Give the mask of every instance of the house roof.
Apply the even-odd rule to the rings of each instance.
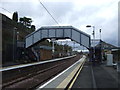
[[[94,47],[100,47],[100,46],[104,49],[116,49],[119,48],[111,44],[107,43],[104,41],[100,40],[99,43]]]

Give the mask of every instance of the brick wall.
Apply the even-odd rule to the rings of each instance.
[[[45,60],[52,59],[52,51],[50,50],[40,49],[40,60]]]

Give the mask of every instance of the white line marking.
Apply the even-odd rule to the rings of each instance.
[[[59,60],[71,58],[77,56],[75,55],[71,56],[62,58],[54,59],[46,61],[38,62],[29,64],[19,65],[12,66],[3,68],[0,68],[0,72],[3,71],[5,71],[13,69],[21,68],[34,65],[42,64],[56,61],[60,61]]]

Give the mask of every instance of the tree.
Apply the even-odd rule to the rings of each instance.
[[[13,14],[12,20],[15,20],[13,21],[18,22],[18,14],[19,13],[15,12]]]
[[[18,19],[20,20],[20,24],[21,22],[25,27],[30,28],[31,28],[32,19],[30,18],[25,17]]]
[[[34,31],[35,31],[35,25],[31,25],[31,30]]]
[[[27,17],[23,17],[19,18],[19,24],[27,28],[24,30],[30,33],[34,31],[35,31],[35,25],[31,25],[32,21],[32,19]]]

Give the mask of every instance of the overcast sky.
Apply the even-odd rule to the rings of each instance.
[[[120,0],[40,0],[53,16],[53,17],[58,21],[59,25],[71,25],[77,28],[86,33],[91,35],[92,38],[92,28],[86,28],[86,25],[94,25],[95,27],[95,32],[96,38],[99,38],[99,29],[103,30],[102,31],[102,40],[112,44],[114,45],[118,45],[118,41],[117,43],[118,37],[118,1]],[[19,16],[20,17],[24,17],[24,16],[32,18],[33,22],[34,23],[31,23],[35,25],[37,29],[43,26],[57,25],[54,21],[42,6],[39,2],[39,0],[0,0],[1,5],[0,6],[0,7],[4,8],[8,10],[9,12],[6,11],[6,10],[1,9],[0,12],[6,15],[11,18],[12,18],[12,14],[13,12],[17,11]]]

